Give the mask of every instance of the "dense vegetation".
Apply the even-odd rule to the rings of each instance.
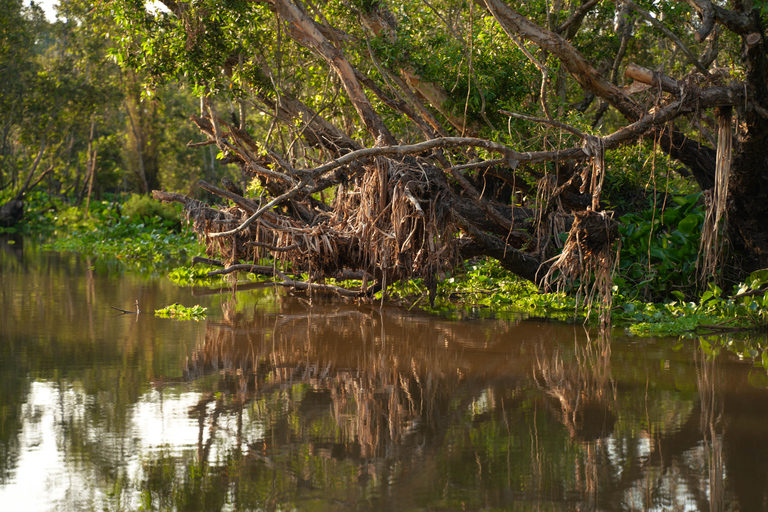
[[[605,303],[616,319],[669,324],[663,329],[680,331],[711,323],[712,315],[736,317],[762,326],[760,292],[765,284],[762,236],[751,229],[762,214],[760,178],[764,165],[755,161],[765,82],[756,52],[763,52],[761,14],[737,4],[730,12],[705,2],[527,2],[516,11],[501,2],[328,2],[320,7],[287,1],[164,3],[165,8],[148,12],[141,2],[62,0],[55,23],[45,19],[39,7],[9,0],[1,15],[0,102],[4,113],[0,143],[0,201],[4,231],[67,232],[54,247],[138,261],[147,266],[181,260],[203,250],[181,229],[179,212],[161,208],[146,195],[162,188],[161,198],[181,202],[210,254],[229,265],[279,262],[278,268],[307,280],[350,286],[340,271],[359,271],[358,289],[374,300],[383,292],[410,305],[445,307],[446,301],[489,308],[542,306],[569,311],[597,292],[613,294],[616,303]],[[726,175],[714,152],[733,144]],[[602,235],[585,221],[598,213],[607,227]],[[202,275],[197,271],[176,271],[180,280]],[[224,232],[251,218],[240,234]],[[647,76],[638,64],[665,72]],[[194,199],[219,203],[213,211]],[[737,131],[730,124],[734,114],[742,122]],[[546,286],[559,293],[539,294]]]

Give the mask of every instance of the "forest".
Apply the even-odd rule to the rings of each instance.
[[[288,285],[322,289],[357,298],[370,298],[404,283],[416,282],[432,302],[458,270],[487,262],[542,291],[571,291],[596,300],[605,314],[613,310],[612,297],[621,297],[624,314],[638,315],[631,302],[677,302],[691,316],[705,305],[751,315],[764,324],[768,257],[768,189],[768,96],[764,2],[549,0],[520,2],[435,0],[333,0],[317,3],[292,0],[108,1],[62,0],[53,22],[34,4],[5,0],[0,15],[0,105],[4,113],[0,136],[0,226],[11,231],[37,210],[55,211],[75,205],[89,213],[89,203],[108,199],[118,204],[133,193],[179,204],[212,261],[229,271],[264,272]],[[329,285],[354,278],[356,287]],[[154,212],[146,200],[131,200]],[[115,222],[107,215],[96,223]]]

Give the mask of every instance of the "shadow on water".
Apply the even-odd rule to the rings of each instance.
[[[473,319],[452,321],[395,308],[340,304],[336,300],[279,293],[265,287],[195,297],[212,308],[209,320],[198,324],[167,321],[147,315],[129,319],[111,317],[92,305],[134,294],[155,302],[190,299],[172,287],[93,274],[80,260],[48,254],[34,261],[11,246],[2,250],[2,345],[0,349],[0,500],[31,498],[17,488],[39,479],[47,486],[37,508],[63,510],[286,510],[764,510],[768,504],[768,383],[765,371],[724,351],[713,355],[711,340],[643,339],[585,331],[582,327],[532,320]],[[57,304],[66,312],[50,316],[43,312]]]

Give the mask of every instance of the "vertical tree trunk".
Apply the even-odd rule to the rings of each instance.
[[[97,148],[94,143],[95,119],[92,118],[89,138],[88,147],[89,176],[87,197],[86,202],[86,216],[89,216],[89,206],[95,179],[96,167]]]
[[[137,166],[141,187],[142,194],[149,194],[149,185],[147,179],[144,163],[144,157],[142,149],[142,144],[141,135],[137,127],[137,124],[131,111],[131,107],[126,100],[125,104],[126,112],[130,123],[135,145],[135,147],[137,154]]]

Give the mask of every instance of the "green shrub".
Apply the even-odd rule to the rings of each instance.
[[[658,301],[672,296],[674,291],[682,292],[685,296],[692,297],[696,296],[695,277],[701,230],[705,216],[704,206],[698,204],[701,193],[672,197],[664,209],[652,207],[641,213],[630,213],[619,218],[621,242],[620,263],[618,274],[613,280],[623,295],[648,301]]]
[[[181,228],[181,222],[180,217],[181,209],[178,205],[159,202],[153,198],[148,196],[133,194],[128,200],[123,203],[122,207],[124,214],[131,218],[132,221],[141,221],[148,225],[161,225],[178,232]]]

